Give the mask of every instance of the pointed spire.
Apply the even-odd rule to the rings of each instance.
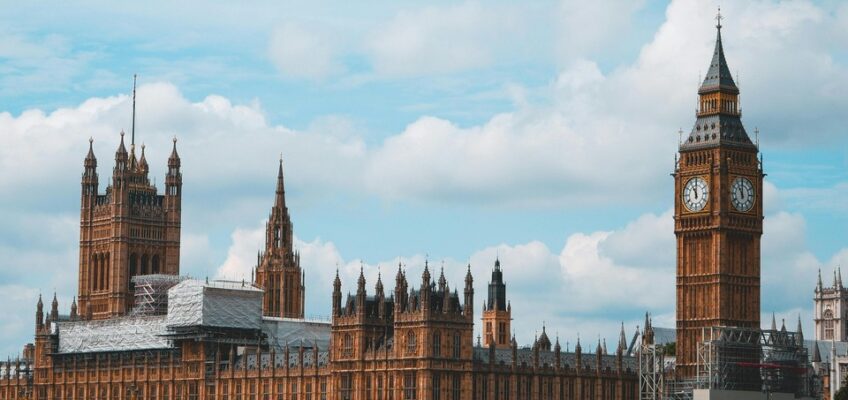
[[[627,344],[625,332],[623,321],[621,323],[620,337],[619,340],[618,349],[622,351],[625,351],[627,347]]]
[[[836,289],[838,288],[837,282],[836,271],[834,268],[833,275],[833,288]]]
[[[786,332],[785,321],[785,319],[782,319],[781,332]]]
[[[841,271],[841,267],[837,267],[837,284],[839,289],[842,289],[843,285],[842,284]]]
[[[70,319],[73,321],[77,319],[77,304],[75,296],[74,297],[71,304],[70,313]]]
[[[381,294],[383,293],[383,284],[381,280],[381,273],[378,269],[378,276],[377,281],[375,287],[376,293]]]
[[[776,331],[777,329],[775,315],[773,311],[772,316],[771,329],[772,331]]]
[[[93,151],[93,139],[91,136],[89,139],[89,150],[85,159],[85,166],[96,166],[96,158]]]
[[[796,331],[798,336],[797,337],[797,342],[799,346],[803,346],[804,344],[803,333],[800,313],[799,313],[797,322],[797,326]]]
[[[284,183],[283,164],[283,160],[281,156],[279,163],[278,174],[276,188],[275,207],[285,208],[285,194]]]
[[[360,294],[364,294],[365,292],[365,287],[366,281],[364,275],[364,270],[362,265],[360,262],[360,274],[358,280],[358,288],[357,293]]]
[[[141,148],[141,154],[138,165],[140,170],[146,174],[149,170],[149,168],[145,155],[145,147],[146,147],[144,143],[142,143]]]
[[[124,144],[124,138],[125,134],[122,130],[120,133],[120,141],[119,146],[116,152],[116,159],[120,156],[126,156],[127,154],[126,148]]]
[[[439,289],[440,291],[444,291],[447,284],[446,279],[444,273],[444,263],[442,263],[439,280],[438,281]]]
[[[823,288],[822,280],[821,275],[821,270],[819,267],[818,272],[818,277],[816,289],[817,292],[822,292]]]
[[[608,351],[605,338],[603,338],[603,354],[606,355],[608,354]]]
[[[429,270],[429,264],[428,260],[425,259],[425,266],[424,271],[422,274],[422,288],[423,290],[425,286],[429,286],[429,284],[431,280],[431,276]]]
[[[54,291],[54,295],[51,304],[51,309],[50,316],[52,321],[58,321],[58,302],[56,293]]]
[[[739,90],[733,79],[724,54],[721,33],[721,22],[722,18],[720,8],[716,18],[718,22],[716,26],[717,32],[714,53],[708,70],[704,80],[698,92],[703,93],[721,89],[726,89],[737,94]]]
[[[819,346],[817,341],[814,341],[813,344],[814,350],[813,348],[813,353],[812,362],[815,363],[820,363],[822,360]]]
[[[178,154],[176,146],[177,144],[177,138],[175,135],[172,140],[173,144],[172,148],[172,152],[169,157],[168,162],[168,166],[171,167],[179,167],[180,163],[180,158]]]

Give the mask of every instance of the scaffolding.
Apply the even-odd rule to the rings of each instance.
[[[697,387],[701,389],[713,389],[747,391],[761,391],[762,385],[759,368],[761,353],[761,330],[753,328],[729,327],[717,326],[702,328],[702,342],[697,345]]]
[[[132,277],[132,282],[135,289],[135,299],[134,306],[130,313],[131,316],[140,316],[163,315],[167,314],[168,302],[168,290],[186,278],[175,275],[154,274],[152,275],[140,275]]]
[[[814,388],[811,384],[811,369],[801,333],[782,330],[762,330],[754,328],[726,327],[707,327],[702,330],[702,341],[698,346],[696,383],[695,388],[741,391],[754,391],[770,393],[791,393],[798,397],[810,395]]]
[[[659,400],[663,399],[664,391],[664,368],[665,364],[664,359],[664,346],[651,343],[643,343],[639,349],[638,360],[639,358],[639,386],[640,400]]]

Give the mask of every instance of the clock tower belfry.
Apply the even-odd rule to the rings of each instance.
[[[708,72],[698,91],[699,100],[694,127],[679,146],[679,160],[675,168],[675,233],[677,241],[676,304],[677,336],[676,375],[683,379],[693,377],[696,373],[698,344],[702,341],[702,328],[719,326],[753,328],[760,328],[760,242],[763,219],[762,194],[763,171],[758,146],[748,136],[742,123],[738,89],[732,77],[724,55],[721,36],[721,17],[719,13],[715,48]]]

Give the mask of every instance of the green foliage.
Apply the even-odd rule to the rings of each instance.
[[[848,400],[848,386],[842,386],[835,394],[835,395],[833,400]]]
[[[664,345],[664,351],[665,355],[670,356],[676,356],[676,342],[671,342]]]

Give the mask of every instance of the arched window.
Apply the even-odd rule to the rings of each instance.
[[[141,264],[139,270],[139,275],[147,275],[149,272],[149,256],[144,254],[141,258]]]
[[[824,339],[829,340],[834,339],[834,325],[833,314],[832,310],[828,309],[824,311],[823,315],[824,323],[823,321],[824,329]]]
[[[414,332],[411,331],[407,333],[406,348],[408,354],[414,354],[416,351],[417,346],[416,337]]]
[[[158,255],[154,255],[152,259],[152,263],[151,272],[153,274],[159,274],[160,272],[160,260]]]
[[[461,356],[461,339],[460,334],[461,333],[458,332],[454,333],[453,344],[453,357],[458,360]]]
[[[343,350],[342,352],[343,356],[351,356],[353,352],[353,343],[352,338],[350,334],[345,334],[343,341]]]
[[[440,357],[441,355],[441,334],[438,332],[436,332],[433,337],[432,356],[435,357]]]

